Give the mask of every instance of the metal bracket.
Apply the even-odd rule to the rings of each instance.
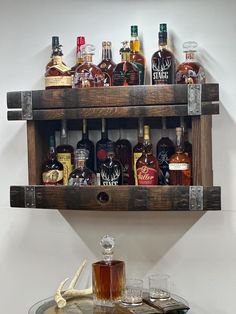
[[[202,110],[201,105],[201,100],[202,88],[201,84],[189,84],[188,87],[188,115],[192,116],[193,115],[201,115]]]
[[[190,186],[189,189],[189,210],[203,210],[203,186]]]
[[[22,119],[25,120],[31,120],[33,119],[32,104],[32,92],[30,91],[25,91],[21,93],[21,97],[22,113]]]
[[[35,186],[26,186],[24,191],[25,197],[25,207],[28,208],[36,208],[35,190]]]

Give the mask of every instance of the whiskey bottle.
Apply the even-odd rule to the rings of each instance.
[[[74,86],[78,88],[99,87],[105,86],[104,85],[104,75],[100,68],[93,64],[92,62],[92,58],[94,54],[95,48],[93,45],[87,44],[88,45],[84,45],[81,47],[82,55],[84,61],[81,65],[76,68],[74,76]]]
[[[104,74],[105,78],[104,79],[104,86],[112,86],[113,84],[113,72],[116,65],[113,61],[112,58],[111,42],[109,41],[105,41],[103,42],[102,43],[102,60],[98,65],[98,66]]]
[[[116,86],[140,85],[139,71],[136,65],[131,62],[130,61],[130,50],[128,41],[124,41],[125,42],[122,42],[123,46],[120,50],[121,58],[121,62],[117,64],[114,70],[113,77],[113,85]]]
[[[97,172],[100,172],[101,166],[101,162],[102,164],[105,160],[107,156],[108,151],[111,150],[113,151],[114,149],[114,143],[108,137],[108,133],[106,127],[106,120],[104,119],[102,119],[102,123],[101,138],[96,144],[96,160]]]
[[[115,158],[115,153],[113,149],[109,148],[107,152],[107,156],[105,160],[101,164],[100,175],[101,185],[111,186],[122,185],[123,183],[123,170],[120,161]]]
[[[109,306],[114,306],[114,304],[120,301],[123,293],[125,282],[125,262],[118,260],[113,260],[113,252],[115,244],[114,240],[111,236],[107,235],[101,239],[100,243],[102,250],[103,260],[99,261],[92,264],[92,279],[93,293],[94,301],[96,305]]]
[[[172,185],[191,185],[191,164],[189,156],[184,152],[183,143],[183,130],[180,126],[180,128],[176,128],[176,153],[171,156],[169,160],[170,183]]]
[[[161,185],[166,185],[170,184],[169,164],[169,160],[172,155],[174,154],[175,150],[174,144],[173,143],[169,138],[167,135],[166,124],[166,119],[164,116],[162,119],[162,137],[158,142],[156,146],[156,154],[158,161],[159,166],[158,177],[158,183]]]
[[[63,164],[64,169],[63,174],[63,183],[64,185],[68,185],[68,180],[69,176],[73,169],[74,163],[74,148],[70,145],[68,144],[67,129],[67,122],[66,120],[62,120],[61,131],[60,141],[60,145],[56,147],[56,152],[58,161]]]
[[[88,150],[89,154],[87,160],[86,158],[86,163],[87,167],[93,171],[94,171],[94,146],[93,142],[89,139],[87,127],[87,120],[85,119],[83,119],[82,138],[77,144],[77,149],[84,149]]]
[[[141,157],[140,157],[136,163],[138,185],[157,185],[158,183],[158,162],[157,160],[153,154],[152,145],[150,141],[150,128],[148,125],[144,125],[144,133],[143,152]]]
[[[190,42],[185,42],[183,45],[184,52],[186,57],[185,62],[181,63],[177,68],[176,75],[176,83],[179,84],[204,84],[205,82],[205,73],[203,68],[200,64],[195,58],[195,53],[197,49],[198,44],[197,43],[193,41],[188,41]]]
[[[52,51],[51,58],[50,60],[46,66],[46,72],[53,64],[53,57],[57,52],[58,47],[60,47],[59,41],[59,37],[57,36],[52,36]]]
[[[175,59],[173,54],[167,48],[167,24],[160,24],[159,41],[159,50],[153,54],[152,58],[151,59],[152,81],[152,85],[161,84],[174,84],[175,82]]]
[[[52,65],[46,70],[45,77],[45,88],[48,89],[70,88],[72,88],[72,78],[70,70],[70,68],[65,65],[62,61],[62,58],[63,54],[61,49],[61,45],[57,46],[55,46],[52,57]]]
[[[42,184],[45,185],[63,185],[63,165],[58,161],[56,157],[55,146],[55,139],[53,135],[52,134],[49,138],[49,147],[48,158],[46,162],[42,164]]]
[[[123,174],[123,184],[130,185],[134,184],[133,183],[133,179],[132,162],[132,146],[130,142],[122,136],[122,129],[120,129],[120,137],[115,143],[115,155],[116,157],[120,162],[122,166]]]
[[[138,143],[134,146],[133,151],[133,165],[134,173],[135,185],[138,185],[137,175],[136,166],[137,160],[142,156],[143,148],[143,118],[139,118],[138,121]]]
[[[69,176],[68,181],[68,185],[71,186],[79,186],[92,185],[96,185],[96,176],[94,172],[86,166],[86,160],[88,159],[89,151],[86,149],[76,149],[75,154],[75,170],[73,170]]]
[[[132,25],[131,27],[131,31],[130,50],[131,50],[130,57],[130,61],[136,65],[139,71],[139,73],[140,85],[144,85],[145,77],[145,59],[143,55],[140,51],[140,41],[138,35],[138,26],[136,25]]]
[[[71,72],[72,76],[74,76],[76,68],[83,63],[84,60],[83,59],[81,50],[81,46],[84,45],[85,45],[85,37],[83,36],[79,36],[77,37],[76,54],[76,64],[71,68]]]

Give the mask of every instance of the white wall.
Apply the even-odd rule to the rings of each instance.
[[[0,188],[1,193],[0,206],[0,308],[7,314],[25,314],[30,306],[37,301],[53,294],[56,287],[63,278],[72,275],[82,260],[86,257],[88,261],[88,267],[82,278],[81,286],[89,285],[90,276],[90,263],[99,257],[98,239],[106,232],[111,233],[116,237],[118,247],[116,256],[126,261],[128,276],[143,277],[147,286],[147,277],[150,273],[165,272],[171,275],[173,291],[185,297],[191,305],[191,314],[230,314],[235,312],[236,270],[236,213],[234,205],[234,197],[236,170],[235,158],[236,154],[235,136],[236,110],[235,101],[236,97],[235,80],[236,65],[235,58],[236,47],[235,36],[236,23],[235,16],[236,2],[232,0],[221,1],[217,0],[182,1],[166,0],[133,0],[101,1],[59,0],[42,1],[24,0],[18,1],[10,0],[6,1],[0,0],[1,80],[0,99],[1,105],[0,114],[1,156],[0,171],[1,175]],[[222,186],[222,212],[196,213],[144,213],[62,212],[46,210],[15,209],[9,207],[9,185],[27,185],[27,159],[25,122],[6,122],[6,91],[40,89],[44,88],[43,80],[44,68],[50,54],[51,35],[59,35],[62,43],[67,65],[74,65],[74,49],[76,36],[82,34],[97,47],[95,62],[100,60],[101,40],[112,40],[115,61],[119,60],[118,51],[122,40],[129,39],[129,29],[131,24],[138,24],[143,40],[144,50],[148,63],[152,53],[156,50],[158,25],[163,22],[167,22],[178,59],[183,60],[182,43],[187,40],[196,40],[200,46],[200,55],[203,65],[207,68],[211,81],[219,82],[221,103],[219,116],[213,118],[214,184]]]

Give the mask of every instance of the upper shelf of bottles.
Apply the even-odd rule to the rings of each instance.
[[[106,118],[143,117],[174,116],[203,115],[219,114],[219,84],[187,85],[181,85],[132,86],[112,87],[108,87],[81,89],[59,89],[7,92],[7,105],[10,110],[8,112],[8,120],[55,120],[66,119],[95,118],[102,117]]]

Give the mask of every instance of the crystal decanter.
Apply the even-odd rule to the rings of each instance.
[[[120,301],[123,293],[125,281],[125,262],[117,260],[113,260],[113,252],[115,244],[114,238],[108,235],[105,235],[100,242],[102,249],[103,260],[96,262],[92,264],[92,278],[93,292],[94,300],[97,305],[110,306],[114,306],[115,303]]]

